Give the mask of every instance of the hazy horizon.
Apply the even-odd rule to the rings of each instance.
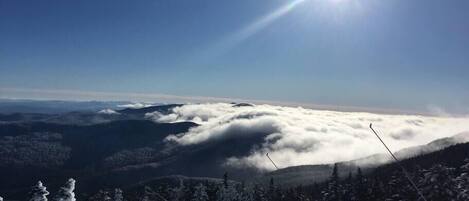
[[[319,104],[304,102],[292,102],[280,101],[260,100],[224,97],[211,97],[189,96],[182,96],[166,94],[148,93],[124,93],[87,91],[65,90],[56,90],[5,88],[0,88],[0,99],[8,100],[55,101],[75,101],[79,102],[94,101],[118,101],[138,103],[167,104],[179,104],[196,103],[200,104],[209,103],[229,103],[233,102],[242,103],[265,104],[281,106],[296,107],[302,107],[310,109],[338,111],[351,112],[364,112],[388,114],[430,115],[433,116],[467,116],[469,111],[452,111],[433,105],[428,105],[421,110],[409,110],[398,108],[392,108],[384,107],[378,108],[349,105],[333,105]]]

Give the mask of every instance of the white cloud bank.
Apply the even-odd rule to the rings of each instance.
[[[104,109],[97,112],[100,114],[104,114],[113,115],[121,114],[115,111],[116,110],[108,109]]]
[[[233,107],[233,104],[221,103],[212,103],[208,104],[192,104],[174,108],[172,113],[166,115],[159,113],[148,113],[147,117],[153,118],[155,121],[164,122],[193,121],[201,125],[191,129],[186,133],[168,136],[167,140],[176,142],[182,146],[198,144],[209,141],[227,138],[241,137],[245,135],[253,135],[257,133],[265,133],[264,142],[254,147],[251,153],[242,157],[231,157],[226,160],[226,165],[241,166],[245,165],[268,169],[273,169],[272,164],[266,159],[265,155],[268,151],[271,157],[281,167],[296,165],[329,163],[355,159],[377,153],[385,153],[384,148],[368,128],[369,123],[373,123],[376,129],[391,149],[395,151],[406,147],[424,144],[439,138],[451,136],[464,131],[469,131],[469,117],[444,117],[409,115],[393,115],[358,112],[342,112],[267,105],[260,105],[240,107]]]
[[[137,102],[139,103],[134,103],[119,105],[116,107],[124,108],[139,109],[141,108],[153,106],[153,104],[145,103],[141,103]]]

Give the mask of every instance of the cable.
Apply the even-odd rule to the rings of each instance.
[[[371,122],[369,126],[370,128],[376,136],[381,142],[393,158],[400,167],[404,173],[404,174],[409,181],[413,187],[417,192],[419,196],[422,200],[427,201],[420,190],[415,183],[414,183],[404,167],[396,157],[387,146],[374,129],[373,130],[372,124]]]
[[[277,170],[279,169],[272,159],[269,157],[269,153],[266,153],[266,155],[275,167]]]

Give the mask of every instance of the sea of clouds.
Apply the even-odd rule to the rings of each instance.
[[[412,115],[401,115],[379,114],[360,112],[347,112],[307,109],[299,107],[290,107],[267,105],[238,106],[226,103],[210,103],[208,104],[190,104],[174,108],[170,114],[152,113],[147,113],[146,116],[158,122],[171,122],[192,121],[201,125],[191,129],[186,133],[170,135],[166,140],[176,142],[179,146],[195,145],[206,142],[219,140],[222,144],[223,139],[242,137],[246,135],[261,135],[264,139],[263,143],[252,147],[250,154],[240,157],[230,157],[226,159],[226,165],[235,166],[251,166],[263,169],[273,169],[272,165],[265,157],[266,152],[281,167],[297,165],[330,163],[355,159],[378,153],[384,153],[385,149],[368,127],[371,122],[383,139],[393,151],[412,146],[421,145],[442,137],[448,137],[469,130],[469,117],[447,117]]]

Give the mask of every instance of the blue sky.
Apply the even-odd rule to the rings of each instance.
[[[209,0],[193,0],[89,1],[22,1],[0,0],[0,87],[7,88],[112,92],[159,93],[183,96],[206,96],[311,103],[319,104],[412,110],[425,110],[432,105],[454,111],[469,111],[469,1],[461,0],[312,0],[298,1],[276,0],[241,0],[231,1]]]

